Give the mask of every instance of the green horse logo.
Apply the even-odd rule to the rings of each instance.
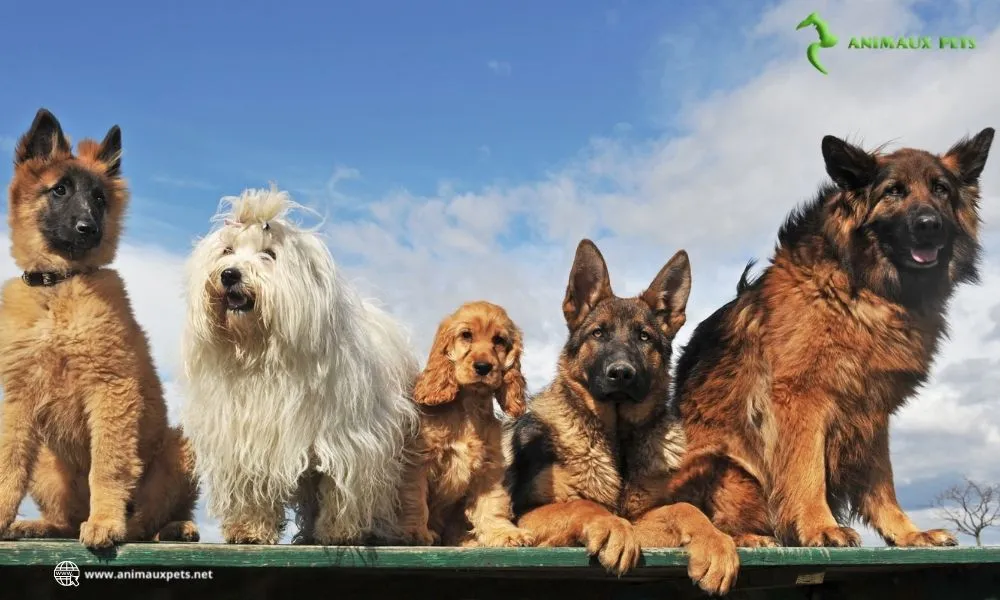
[[[818,56],[818,51],[822,48],[832,48],[837,44],[838,38],[830,33],[828,24],[815,12],[813,12],[796,26],[796,31],[809,26],[815,26],[819,36],[819,41],[813,43],[808,46],[806,54],[809,61],[817,70],[824,74],[828,74],[826,70],[819,61]]]

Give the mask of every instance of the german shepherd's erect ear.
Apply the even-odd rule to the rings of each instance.
[[[641,295],[641,299],[653,309],[662,332],[670,338],[674,337],[686,321],[686,305],[691,289],[691,273],[689,257],[684,250],[679,250],[663,267],[650,285]]]
[[[828,175],[843,191],[855,191],[868,186],[873,182],[877,171],[877,164],[874,157],[860,148],[832,135],[827,135],[822,139],[821,148]]]
[[[15,165],[20,165],[33,158],[46,159],[58,154],[70,155],[71,151],[70,145],[64,134],[60,124],[54,115],[45,108],[40,108],[37,113],[28,131],[20,138],[15,151]]]
[[[956,173],[963,184],[968,185],[973,185],[977,183],[986,163],[995,132],[994,128],[985,128],[973,138],[965,138],[955,143],[945,154],[941,159],[947,168]]]
[[[590,239],[584,239],[579,243],[572,268],[562,308],[567,325],[572,332],[579,325],[600,301],[613,296],[609,275],[605,260],[595,244]]]

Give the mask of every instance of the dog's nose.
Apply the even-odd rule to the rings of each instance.
[[[95,236],[100,232],[97,223],[91,219],[79,219],[75,225],[75,231],[82,236],[90,238]]]
[[[490,363],[482,362],[476,362],[473,366],[476,373],[480,376],[485,376],[490,373],[492,369],[492,365]]]
[[[623,385],[627,384],[632,380],[636,373],[634,367],[627,363],[623,362],[615,362],[608,366],[606,370],[606,377],[612,382],[619,385]]]
[[[941,217],[935,213],[927,213],[917,216],[914,225],[914,229],[917,234],[930,234],[935,233],[943,227],[943,223]]]
[[[226,287],[230,287],[237,284],[241,281],[241,274],[239,270],[235,268],[227,268],[222,271],[220,277],[222,284]]]

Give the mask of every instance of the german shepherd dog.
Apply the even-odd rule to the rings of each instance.
[[[714,527],[703,513],[689,503],[668,504],[667,485],[684,452],[684,432],[669,403],[671,343],[683,322],[691,283],[689,262],[685,251],[679,251],[660,271],[648,288],[636,298],[620,298],[613,294],[606,264],[596,245],[585,239],[578,246],[562,308],[570,335],[559,357],[557,378],[531,401],[529,411],[515,421],[507,437],[510,464],[507,480],[518,525],[533,533],[539,546],[585,546],[607,570],[621,575],[638,564],[641,547],[686,547],[690,556],[688,575],[709,593],[727,593],[738,574],[739,560],[733,540]]]
[[[720,529],[732,535],[739,545],[859,546],[861,537],[845,524],[858,517],[876,530],[892,546],[954,546],[957,540],[945,530],[920,531],[901,509],[896,498],[889,452],[889,419],[925,382],[940,341],[946,334],[946,306],[957,284],[978,281],[979,182],[995,132],[989,127],[972,138],[961,139],[942,155],[907,147],[891,153],[869,152],[830,135],[821,140],[822,153],[832,184],[825,184],[813,201],[792,212],[779,232],[777,248],[770,264],[756,280],[747,280],[750,263],[740,279],[736,297],[699,325],[678,361],[675,392],[690,446],[673,485],[674,496],[700,506]]]
[[[108,265],[113,261],[128,197],[127,185],[121,176],[121,131],[114,125],[101,142],[81,140],[74,155],[57,119],[42,108],[15,149],[15,171],[9,194],[9,221],[13,258],[24,274],[3,284],[0,311],[0,379],[4,392],[0,430],[0,535],[7,538],[36,537],[77,537],[88,547],[106,547],[120,541],[198,541],[198,531],[191,519],[197,494],[192,455],[179,430],[167,427],[166,407],[145,334],[134,318],[122,279]],[[14,521],[19,506],[28,490],[41,511],[41,520]]]

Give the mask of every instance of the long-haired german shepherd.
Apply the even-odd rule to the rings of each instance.
[[[856,516],[877,530],[889,546],[939,546],[956,544],[956,539],[944,530],[920,531],[900,508],[895,495],[889,450],[889,418],[925,381],[940,340],[946,334],[945,307],[957,284],[977,281],[979,182],[995,132],[989,127],[976,136],[959,141],[941,156],[909,147],[887,154],[866,151],[830,135],[822,140],[822,154],[833,185],[825,184],[813,201],[791,214],[780,231],[773,261],[754,282],[742,276],[736,297],[699,325],[679,359],[676,376],[677,400],[690,444],[682,468],[672,483],[676,496],[702,507],[716,525],[744,546],[775,545],[775,534],[786,545],[849,546],[861,543],[857,532],[844,525]]]
[[[102,141],[80,140],[75,155],[54,115],[42,108],[15,148],[15,172],[10,188],[8,217],[14,261],[25,273],[3,284],[0,311],[0,381],[4,391],[0,436],[0,535],[8,538],[77,536],[87,547],[105,547],[120,541],[198,540],[197,529],[191,518],[198,491],[192,471],[194,458],[179,430],[168,427],[165,402],[145,334],[134,318],[123,281],[108,265],[113,261],[128,198],[127,186],[121,175],[121,130],[112,126]],[[41,512],[41,520],[14,521],[18,507],[29,489]]]
[[[569,336],[559,359],[557,379],[532,400],[529,411],[514,423],[508,439],[511,462],[507,480],[519,526],[533,531],[540,546],[585,546],[608,570],[622,574],[637,564],[641,547],[687,547],[690,557],[688,573],[706,592],[726,593],[736,578],[740,562],[732,539],[715,528],[704,514],[690,504],[666,504],[667,481],[680,462],[685,434],[669,404],[671,342],[684,321],[691,280],[687,255],[681,250],[665,265],[644,293],[631,299],[614,296],[605,262],[594,243],[584,239],[578,246],[563,305]]]

